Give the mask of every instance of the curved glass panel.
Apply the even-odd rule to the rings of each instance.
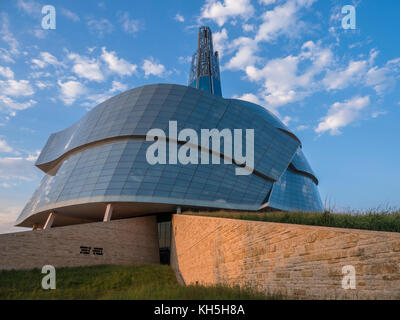
[[[284,174],[279,181],[274,184],[269,201],[269,207],[285,211],[294,211],[317,212],[323,212],[324,208],[316,185],[311,178],[297,173],[289,169]]]
[[[292,161],[292,165],[294,166],[296,170],[310,174],[314,178],[316,183],[318,184],[318,180],[316,177],[316,176],[308,162],[301,148],[299,148],[296,152],[294,157]]]
[[[275,127],[291,133],[293,134],[293,132],[277,117],[272,113],[266,109],[258,105],[244,100],[235,99],[231,99],[229,100],[234,101],[238,103],[252,111],[259,116]]]

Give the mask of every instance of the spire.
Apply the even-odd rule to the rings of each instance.
[[[212,32],[209,27],[205,26],[199,27],[198,42],[198,48],[192,59],[191,69],[190,73],[189,86],[203,90],[217,95],[222,96],[220,77],[218,52],[213,50]]]

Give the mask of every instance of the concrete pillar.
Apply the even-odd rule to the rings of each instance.
[[[105,213],[104,217],[103,222],[107,222],[111,221],[112,214],[113,210],[113,208],[112,204],[107,204]]]
[[[43,228],[43,230],[46,230],[51,228],[54,221],[55,215],[55,213],[54,212],[50,212],[50,213],[45,224]]]
[[[177,214],[181,214],[181,208],[179,205],[177,208]]]

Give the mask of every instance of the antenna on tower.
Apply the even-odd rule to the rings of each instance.
[[[213,50],[212,32],[208,26],[202,26],[199,28],[198,41],[198,46],[197,50],[193,56],[190,73],[189,86],[209,92],[217,95],[222,96],[219,65],[219,57],[218,52]]]

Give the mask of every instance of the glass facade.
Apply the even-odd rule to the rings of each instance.
[[[136,88],[113,97],[91,110],[78,122],[65,130],[51,135],[35,164],[47,173],[17,220],[18,224],[38,213],[68,205],[98,202],[109,202],[170,204],[195,208],[257,210],[266,203],[275,209],[290,210],[322,211],[322,207],[317,188],[317,180],[302,152],[300,142],[296,136],[274,116],[260,106],[234,99],[225,99],[202,90],[184,86],[167,84],[158,84]],[[236,164],[187,164],[149,164],[146,159],[146,150],[153,142],[146,141],[146,134],[151,129],[160,128],[169,136],[169,121],[177,121],[178,132],[185,128],[191,128],[201,135],[201,129],[254,129],[254,166],[252,174],[243,176],[235,174]],[[187,141],[169,141],[181,145]],[[220,150],[222,157],[224,148],[222,142]]]
[[[278,129],[265,119],[261,117],[253,110],[248,109],[245,104],[238,100],[225,99],[203,91],[184,86],[159,84],[136,88],[108,100],[90,111],[76,124],[56,134],[52,134],[35,164],[47,173],[54,167],[53,163],[72,151],[84,148],[92,144],[112,139],[143,138],[149,130],[156,128],[161,129],[168,134],[169,128],[169,121],[176,121],[178,131],[187,128],[195,130],[200,137],[202,129],[240,129],[245,130],[251,128],[255,130],[254,148],[256,152],[254,169],[273,180],[278,180],[291,161],[300,144],[295,138]]]
[[[323,211],[323,205],[316,185],[310,177],[297,173],[289,168],[283,175],[278,182],[274,184],[269,201],[269,205],[270,207],[285,211],[303,211],[307,212],[310,211],[319,212]]]

